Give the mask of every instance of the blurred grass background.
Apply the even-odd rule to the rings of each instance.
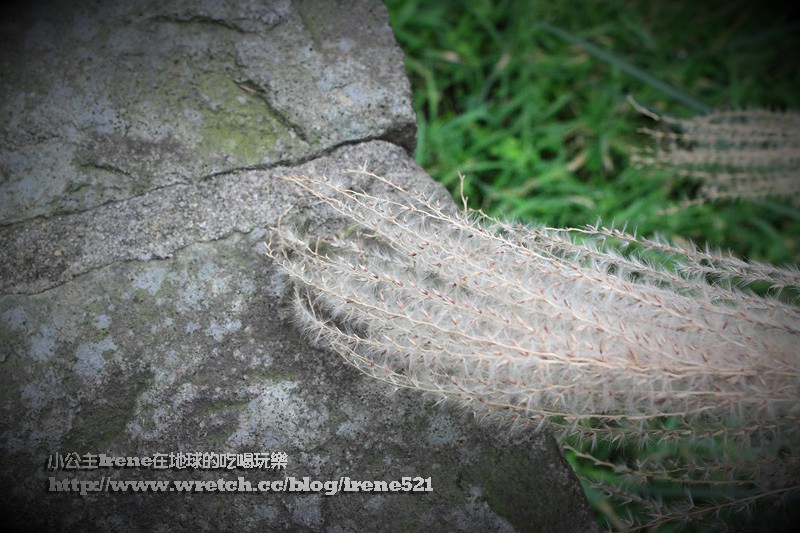
[[[732,251],[740,257],[780,264],[800,263],[800,204],[797,198],[772,198],[704,203],[683,207],[680,202],[696,199],[697,184],[665,173],[635,168],[629,160],[634,152],[652,141],[637,130],[655,124],[632,108],[628,96],[654,111],[677,117],[688,117],[715,109],[800,109],[800,26],[790,3],[768,3],[745,0],[713,1],[604,0],[456,1],[386,0],[394,32],[405,53],[406,68],[412,83],[419,130],[416,161],[458,197],[459,173],[465,175],[465,190],[472,208],[479,208],[494,216],[561,227],[577,227],[598,223],[624,227],[646,237],[656,235]],[[606,500],[600,492],[584,485],[592,506],[614,526],[624,510]],[[586,480],[609,474],[579,454],[568,453],[569,461]],[[601,447],[591,454],[602,461],[619,461],[621,450]],[[669,498],[671,490],[685,496],[683,487],[662,489],[662,497]]]
[[[630,163],[631,151],[650,142],[638,129],[654,123],[634,110],[626,99],[630,95],[653,111],[686,118],[705,110],[761,107],[800,110],[799,25],[788,4],[782,8],[749,0],[715,1],[572,1],[451,1],[387,0],[393,28],[406,57],[406,67],[412,82],[419,127],[418,163],[457,195],[459,173],[464,174],[471,206],[499,216],[563,227],[597,223],[623,225],[642,234],[689,240],[731,250],[740,256],[781,264],[800,260],[800,212],[796,199],[724,202],[674,209],[682,200],[694,199],[695,183],[635,168]],[[671,94],[625,71],[626,64],[677,89]],[[613,57],[600,58],[567,37],[581,40]],[[679,98],[686,94],[692,106]]]

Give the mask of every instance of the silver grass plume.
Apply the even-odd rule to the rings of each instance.
[[[644,128],[639,130],[654,139],[654,145],[634,155],[632,161],[642,167],[667,169],[675,176],[685,176],[700,182],[699,202],[723,199],[760,198],[769,196],[796,197],[800,194],[800,113],[792,111],[773,111],[762,109],[753,109],[737,111],[717,111],[687,119],[679,119],[654,113],[630,99],[633,106],[641,113],[664,125],[663,129]]]
[[[272,229],[267,255],[295,282],[294,313],[303,330],[367,375],[394,386],[417,389],[514,422],[551,427],[564,442],[634,442],[643,447],[655,443],[672,447],[672,456],[643,457],[638,463],[613,466],[624,483],[602,487],[623,501],[635,500],[635,486],[651,479],[712,486],[722,483],[755,487],[754,497],[783,496],[798,489],[800,474],[800,356],[799,270],[746,262],[728,255],[641,238],[614,228],[559,229],[513,225],[473,212],[461,212],[371,173],[360,172],[393,192],[380,198],[325,178],[287,175],[283,178],[342,215],[350,227],[325,237],[312,237],[284,224]],[[687,519],[695,510],[643,500],[655,523]],[[758,281],[771,285],[769,295],[761,296],[747,288]],[[731,501],[733,507],[749,502],[750,495]]]

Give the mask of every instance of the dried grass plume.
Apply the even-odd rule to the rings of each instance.
[[[295,282],[294,313],[302,329],[311,337],[335,350],[360,371],[395,387],[408,387],[457,401],[478,411],[488,409],[503,419],[552,427],[562,439],[595,442],[672,443],[676,455],[615,466],[616,473],[637,480],[666,480],[681,483],[746,485],[755,497],[780,497],[798,489],[800,390],[800,322],[799,271],[746,262],[727,255],[640,238],[614,228],[559,229],[513,225],[476,213],[461,212],[374,174],[362,173],[392,192],[384,198],[345,186],[345,180],[298,176],[284,178],[349,221],[346,230],[316,238],[285,224],[272,229],[267,255]],[[697,508],[667,508],[656,501],[645,502],[656,522],[688,518]],[[607,490],[633,500],[635,493],[618,484]],[[771,287],[766,296],[749,290],[749,286],[765,282]],[[718,449],[712,458],[685,450]],[[746,505],[746,497],[728,505]]]
[[[717,111],[687,119],[679,119],[654,113],[630,99],[631,104],[640,112],[664,126],[660,129],[644,128],[640,130],[654,140],[653,146],[634,155],[632,161],[643,167],[668,169],[674,176],[683,176],[697,180],[700,185],[698,193],[701,201],[762,198],[770,196],[781,197],[797,197],[800,193],[800,113],[792,111],[775,111],[760,109],[733,111]]]

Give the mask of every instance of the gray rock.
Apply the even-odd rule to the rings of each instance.
[[[413,149],[415,130],[408,83],[383,5],[368,1],[349,2],[345,8],[335,2],[184,1],[84,2],[77,1],[38,3],[36,10],[5,20],[0,55],[0,111],[5,122],[0,137],[4,185],[0,191],[0,224],[37,216],[85,210],[107,202],[124,200],[154,189],[198,181],[237,168],[260,168],[280,162],[305,161],[341,144],[381,138]]]
[[[346,170],[363,167],[409,186],[443,193],[408,155],[414,139],[414,119],[400,53],[389,28],[385,8],[375,1],[356,2],[345,9],[332,2],[125,2],[45,4],[10,18],[3,27],[0,58],[4,124],[0,130],[0,251],[0,446],[5,460],[0,473],[4,519],[32,529],[137,531],[210,530],[412,531],[426,529],[473,531],[583,531],[597,529],[578,484],[551,437],[543,433],[504,431],[410,391],[393,391],[360,375],[335,355],[302,339],[292,326],[287,305],[291,289],[265,256],[263,243],[282,214],[321,232],[339,222],[277,176],[288,173],[340,175],[371,191],[378,185]],[[432,492],[244,492],[212,491],[76,492],[70,481],[231,481],[230,489],[287,479],[323,481],[345,478],[355,481],[429,478]],[[129,457],[195,452],[287,454],[285,468],[204,469],[135,467],[83,469],[49,468],[48,461],[70,453]]]

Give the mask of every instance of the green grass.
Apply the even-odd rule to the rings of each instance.
[[[457,195],[458,173],[464,174],[470,203],[494,215],[562,227],[596,223],[623,225],[646,235],[659,234],[732,250],[743,257],[779,263],[799,261],[800,210],[787,199],[754,203],[732,202],[673,209],[681,200],[694,198],[695,185],[633,168],[629,161],[632,151],[649,140],[636,129],[654,124],[626,102],[629,95],[654,110],[685,118],[702,110],[759,107],[800,109],[799,71],[789,58],[800,56],[796,25],[776,12],[758,8],[755,2],[576,2],[572,1],[526,2],[432,2],[389,0],[392,25],[406,57],[419,124],[418,163]]]
[[[675,117],[688,117],[714,109],[772,108],[800,110],[800,72],[795,58],[800,57],[800,25],[778,7],[747,1],[478,1],[472,2],[387,0],[393,28],[406,57],[406,67],[412,82],[419,129],[416,161],[457,197],[460,173],[465,176],[465,191],[472,206],[495,216],[562,227],[576,227],[598,223],[622,226],[646,236],[658,235],[732,251],[742,257],[779,264],[800,262],[800,204],[797,198],[772,198],[751,202],[740,200],[680,207],[682,201],[696,199],[697,185],[689,180],[633,167],[630,155],[650,141],[636,130],[654,123],[634,110],[626,98],[630,95],[649,108]],[[587,486],[587,494],[595,509],[611,523],[624,511]],[[570,462],[588,480],[609,472],[571,453]],[[607,447],[591,451],[595,458],[620,460],[620,452]],[[659,450],[627,450],[627,459]],[[668,499],[675,488],[662,487],[661,495]]]

